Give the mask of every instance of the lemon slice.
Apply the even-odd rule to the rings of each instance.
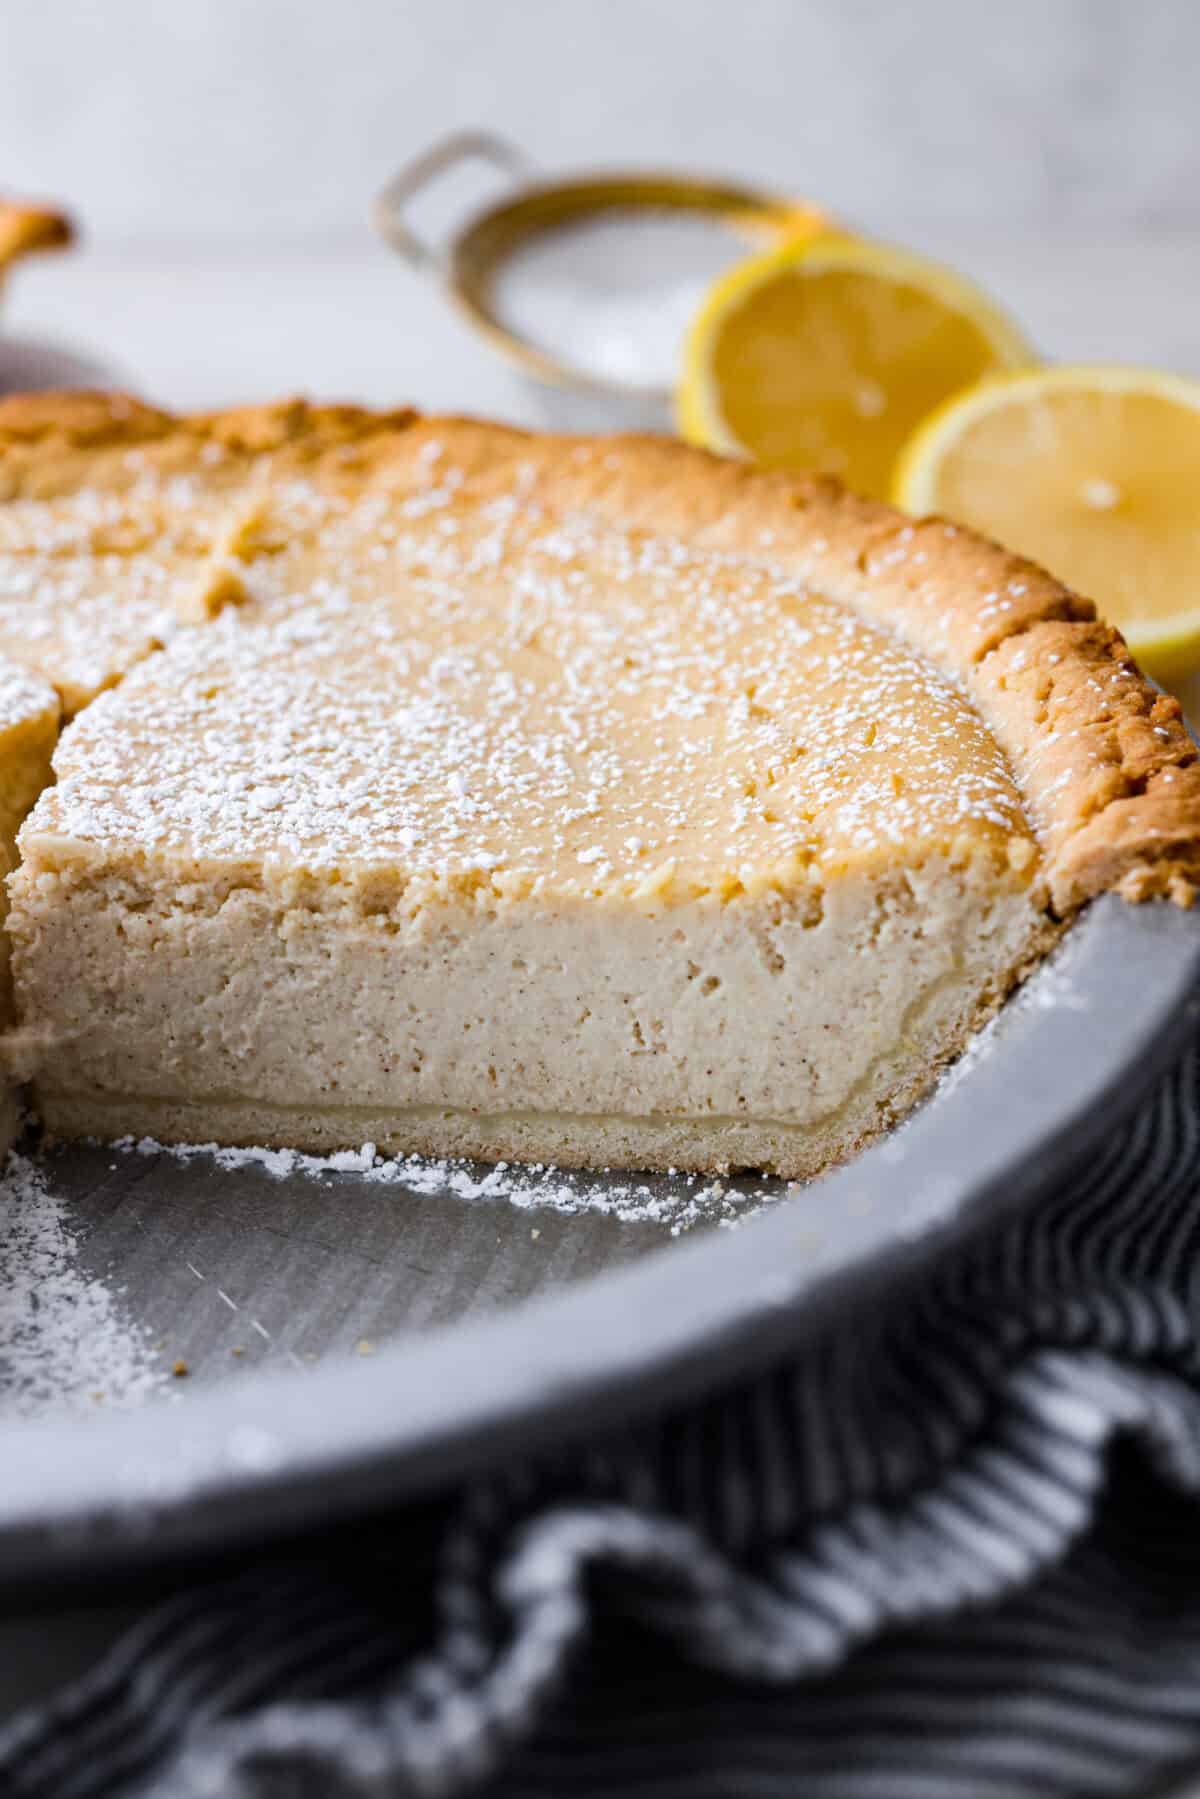
[[[1119,626],[1146,671],[1160,680],[1176,681],[1200,666],[1200,382],[1127,366],[1041,369],[989,380],[948,402],[917,431],[898,467],[893,497],[910,512],[940,511],[1035,559],[1096,603],[1103,615]]]
[[[1020,332],[981,291],[952,271],[907,252],[831,232],[786,244],[738,266],[716,282],[687,336],[678,402],[679,430],[693,443],[776,467],[810,468],[837,475],[862,492],[882,496],[889,490],[896,456],[919,421],[951,394],[993,370],[1029,365],[1037,359]]]

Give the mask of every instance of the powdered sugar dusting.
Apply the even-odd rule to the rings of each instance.
[[[52,681],[67,695],[71,706],[78,706],[175,633],[183,610],[182,600],[218,538],[228,506],[194,478],[157,479],[146,474],[120,494],[85,489],[53,500],[15,499],[0,507],[0,649],[23,667]]]
[[[56,1410],[85,1415],[107,1408],[137,1406],[167,1382],[145,1332],[124,1316],[118,1297],[104,1282],[83,1270],[63,1205],[41,1171],[23,1157],[11,1155],[0,1179],[0,1417],[28,1417]]]
[[[539,882],[557,893],[732,897],[763,882],[786,885],[860,855],[915,853],[971,835],[1033,846],[1019,794],[998,747],[954,686],[896,638],[776,568],[545,507],[517,467],[489,498],[473,492],[468,474],[440,455],[408,467],[407,485],[345,495],[299,480],[276,482],[235,548],[245,602],[151,658],[81,718],[60,746],[57,783],[34,821],[45,831],[125,850],[307,870],[344,883],[377,876],[402,883],[470,883],[472,894],[521,897]]]
[[[0,659],[0,732],[7,732],[44,713],[57,713],[58,703],[54,692],[46,684],[6,661]]]
[[[207,1156],[224,1172],[255,1167],[280,1180],[300,1175],[312,1178],[347,1173],[361,1176],[366,1182],[392,1184],[413,1193],[469,1201],[502,1201],[522,1210],[548,1209],[570,1215],[588,1212],[612,1217],[623,1224],[656,1224],[674,1237],[700,1224],[732,1227],[778,1198],[784,1190],[780,1182],[748,1183],[678,1174],[649,1182],[609,1172],[574,1172],[547,1165],[498,1163],[491,1166],[462,1160],[407,1156],[391,1158],[380,1155],[373,1144],[320,1157],[290,1149],[232,1148],[211,1144],[166,1146],[151,1138],[121,1140],[115,1147],[147,1156],[169,1155],[184,1162]]]

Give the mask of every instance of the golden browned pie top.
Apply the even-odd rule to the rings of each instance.
[[[71,242],[73,235],[71,224],[64,214],[56,209],[25,202],[0,198],[0,273],[20,256],[38,251],[64,247]]]
[[[0,646],[57,686],[68,714],[77,711],[147,654],[167,642],[179,626],[211,610],[202,570],[210,557],[223,551],[247,490],[287,471],[306,471],[370,433],[393,432],[412,416],[406,413],[371,415],[352,408],[287,405],[180,421],[125,396],[36,394],[0,400]]]
[[[282,487],[262,506],[238,573],[246,598],[207,628],[185,634],[82,716],[59,756],[59,783],[39,813],[38,832],[187,862],[264,863],[347,879],[386,876],[424,905],[431,881],[449,892],[720,897],[826,879],[852,866],[918,860],[932,851],[987,858],[1032,877],[1038,852],[1001,750],[955,686],[890,633],[771,569],[641,532],[538,512],[513,495],[480,509],[459,497],[453,463],[437,453],[426,466],[443,477],[417,496],[372,490],[352,500]]]
[[[59,785],[38,818],[68,839],[333,869],[341,859],[435,879],[550,880],[589,892],[664,880],[687,892],[800,875],[954,844],[1044,877],[1060,912],[1109,887],[1191,901],[1200,867],[1200,766],[1176,704],[1152,690],[1091,606],[1032,565],[940,520],[914,522],[818,479],[759,473],[662,440],[545,438],[472,422],[291,405],[182,421],[111,395],[0,403],[0,649],[20,656],[22,617],[74,618],[61,563],[120,618],[145,601],[146,569],[162,566],[172,618],[202,619],[83,718],[59,749]],[[58,648],[24,658],[48,673]]]

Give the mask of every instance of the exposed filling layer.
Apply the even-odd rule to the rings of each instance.
[[[850,877],[796,899],[713,901],[662,907],[586,901],[549,907],[525,900],[482,915],[468,906],[443,906],[398,923],[353,907],[285,909],[262,888],[234,888],[221,899],[77,864],[58,873],[23,870],[14,925],[17,973],[27,1017],[45,1021],[37,1093],[48,1122],[78,1129],[90,1094],[101,1109],[118,1097],[130,1128],[150,1128],[137,1107],[250,1114],[279,1141],[317,1149],[358,1137],[365,1125],[391,1147],[430,1139],[425,1111],[523,1119],[492,1153],[554,1153],[574,1117],[585,1158],[620,1119],[634,1140],[670,1139],[679,1166],[753,1158],[745,1127],[757,1127],[765,1152],[757,1159],[785,1174],[806,1173],[889,1122],[899,1093],[911,1098],[1045,944],[1045,924],[1024,883],[984,881],[980,866],[938,858],[880,879]]]

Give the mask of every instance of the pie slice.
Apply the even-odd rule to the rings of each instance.
[[[187,625],[224,604],[221,564],[253,514],[257,490],[299,475],[319,484],[326,463],[341,468],[362,441],[408,422],[408,412],[372,415],[354,407],[313,407],[302,401],[181,420],[122,395],[19,395],[0,402],[0,652],[53,684],[71,715]]]
[[[211,602],[67,727],[55,758],[56,779],[23,827],[10,922],[19,1005],[36,1044],[35,1100],[54,1133],[400,1150],[647,1168],[751,1166],[802,1177],[848,1155],[900,1117],[1089,898],[1106,888],[1191,903],[1200,869],[1200,768],[1175,703],[1155,694],[1090,606],[1023,561],[937,520],[915,525],[828,482],[756,473],[661,440],[540,438],[473,422],[395,417],[318,451],[298,440],[246,458],[190,564]],[[80,444],[53,497],[64,519],[87,516],[113,452]],[[169,489],[226,429],[210,419],[154,426]],[[32,444],[16,512],[46,475]],[[52,557],[29,544],[34,608]],[[119,555],[107,579],[114,609],[126,589]]]
[[[50,763],[59,725],[59,702],[52,688],[0,658],[0,1030],[11,1033],[15,1018],[7,934],[2,931],[8,908],[6,878],[17,867],[16,838],[23,819],[50,778]],[[0,1157],[6,1154],[17,1134],[21,1108],[18,1082],[8,1077],[0,1079]]]

